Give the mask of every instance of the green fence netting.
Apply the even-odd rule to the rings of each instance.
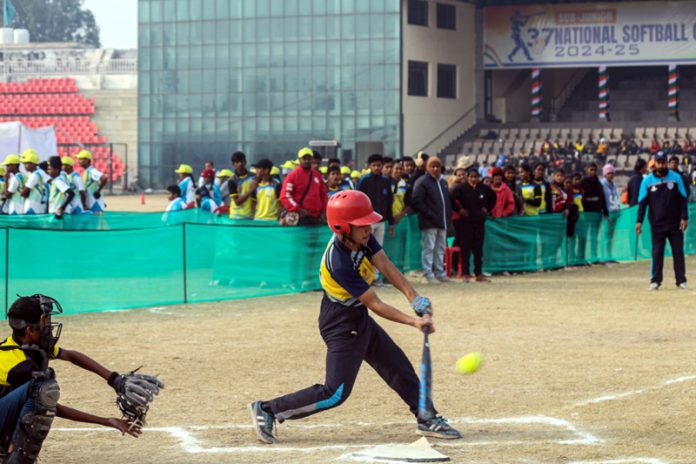
[[[319,262],[331,234],[327,227],[285,227],[251,221],[233,221],[195,210],[175,213],[108,213],[103,216],[72,216],[57,220],[44,216],[0,217],[0,249],[6,250],[0,260],[0,283],[0,297],[7,305],[18,295],[45,293],[58,299],[67,313],[87,312],[194,302],[217,301],[319,289],[318,272]],[[487,221],[483,268],[490,272],[539,270],[604,261],[631,261],[650,257],[650,229],[647,225],[638,240],[635,234],[636,207],[613,213],[607,221],[598,214],[582,214],[573,237],[566,237],[566,220],[560,215],[517,217]],[[385,251],[402,271],[420,269],[420,233],[416,216],[408,216],[397,226],[395,237],[385,237]],[[696,253],[696,228],[689,228],[685,238],[686,253]],[[690,204],[690,214],[696,213],[696,205]]]

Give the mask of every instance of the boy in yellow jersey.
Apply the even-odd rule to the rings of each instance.
[[[52,322],[51,317],[63,313],[58,301],[44,295],[37,294],[29,297],[20,297],[12,304],[7,313],[7,318],[13,334],[0,343],[0,433],[7,455],[3,463],[23,464],[36,462],[43,443],[51,428],[54,417],[111,427],[135,437],[141,434],[140,426],[121,419],[96,416],[59,404],[60,389],[53,369],[48,367],[49,362],[56,359],[66,361],[101,377],[113,387],[118,374],[109,370],[83,353],[57,347],[63,324]]]
[[[228,180],[229,191],[231,200],[230,207],[230,218],[235,219],[252,219],[254,216],[253,196],[258,184],[257,178],[251,175],[246,168],[246,155],[242,152],[234,152],[231,158],[232,163],[235,169],[233,176]]]
[[[326,184],[328,197],[330,198],[338,192],[343,191],[341,188],[341,178],[340,169],[337,165],[328,167]]]
[[[339,190],[352,190],[356,188],[351,178],[351,171],[350,167],[346,166],[340,167],[341,178],[341,182],[339,186]]]
[[[408,213],[409,209],[405,204],[405,197],[408,185],[406,180],[403,177],[403,165],[400,161],[396,161],[393,166],[391,179],[393,196],[392,211],[395,224],[398,224],[403,217]]]
[[[279,217],[280,204],[279,200],[281,185],[277,180],[272,177],[270,173],[273,167],[273,163],[267,159],[262,159],[252,166],[256,169],[256,178],[257,186],[254,192],[254,197],[256,201],[256,207],[254,216],[254,220],[265,221],[278,221]]]
[[[372,225],[383,220],[373,209],[369,197],[360,191],[348,190],[334,195],[328,203],[327,212],[328,224],[333,233],[320,265],[320,280],[324,291],[319,318],[319,330],[327,346],[325,382],[269,401],[254,401],[249,406],[258,438],[269,445],[278,441],[275,435],[275,421],[298,419],[341,405],[349,397],[363,360],[370,364],[407,405],[413,414],[417,416],[419,405],[419,379],[405,354],[369,314],[369,310],[386,319],[414,327],[420,331],[434,332],[431,302],[417,293],[413,287],[391,262],[372,233]],[[382,272],[389,280],[409,301],[418,317],[413,317],[382,301],[371,286],[376,269]],[[417,434],[452,439],[461,438],[460,433],[454,429],[433,409],[426,417],[417,419]]]
[[[532,168],[527,164],[522,164],[519,169],[520,181],[518,188],[518,194],[523,203],[524,215],[529,216],[538,216],[544,199],[544,193],[542,190],[542,186],[534,182],[532,175]]]

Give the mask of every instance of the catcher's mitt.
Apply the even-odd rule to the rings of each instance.
[[[109,379],[108,383],[114,388],[117,394],[116,402],[118,407],[127,421],[133,425],[141,427],[145,425],[145,419],[149,408],[149,404],[165,385],[155,376],[143,374],[136,374],[137,369],[127,374],[123,374],[113,373]]]

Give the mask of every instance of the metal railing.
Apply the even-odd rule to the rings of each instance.
[[[4,75],[85,75],[126,74],[137,74],[137,59],[113,59],[97,65],[96,66],[90,63],[81,62],[48,63],[25,61],[12,61],[0,62],[0,73]]]
[[[588,68],[579,68],[573,73],[564,86],[551,100],[550,115],[552,121],[556,120],[561,108],[567,101],[573,93],[588,71]]]
[[[417,152],[429,150],[438,140],[442,145],[437,151],[438,153],[444,149],[451,142],[469,129],[473,124],[468,122],[467,119],[476,110],[476,105],[474,105],[458,118],[451,124],[427,143],[420,148]],[[444,144],[440,141],[447,136],[447,140]]]

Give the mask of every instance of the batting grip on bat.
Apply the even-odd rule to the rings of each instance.
[[[411,302],[411,307],[419,317],[426,315],[432,315],[433,311],[432,304],[429,298],[421,296],[422,295],[417,295]]]

